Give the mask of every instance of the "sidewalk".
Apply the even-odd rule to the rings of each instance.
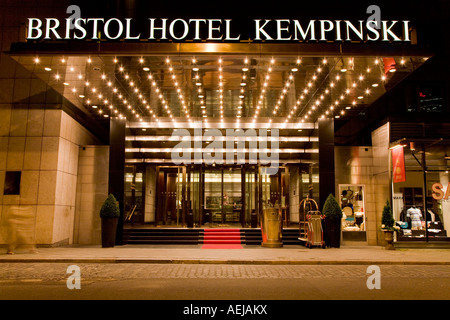
[[[405,249],[387,250],[379,246],[342,246],[338,248],[315,248],[309,249],[302,246],[291,245],[280,248],[264,248],[260,246],[249,246],[243,245],[243,249],[202,249],[201,245],[125,245],[112,248],[101,248],[101,246],[69,246],[50,248],[38,248],[38,253],[30,253],[26,250],[18,251],[13,255],[7,255],[5,249],[0,248],[0,263],[11,262],[39,262],[82,263],[147,263],[170,264],[409,264],[450,265],[450,249]]]

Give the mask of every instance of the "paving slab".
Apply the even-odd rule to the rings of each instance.
[[[278,248],[269,248],[258,246],[251,246],[243,245],[241,249],[202,249],[202,245],[125,245],[111,248],[103,248],[99,246],[70,246],[47,248],[38,248],[36,253],[30,253],[26,250],[17,250],[15,254],[11,255],[6,254],[6,250],[0,251],[0,263],[10,262],[67,262],[90,263],[137,263],[184,264],[329,264],[434,264],[450,265],[450,249],[408,249],[387,250],[383,247],[377,246],[342,246],[338,248],[315,248],[309,249],[302,246],[286,246]]]

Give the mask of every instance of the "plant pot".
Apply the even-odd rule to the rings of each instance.
[[[104,248],[113,247],[115,246],[116,239],[116,235],[118,222],[118,218],[102,218],[101,221],[102,244],[103,249]]]
[[[393,245],[393,235],[394,231],[384,231],[384,233],[386,244],[385,249],[388,250],[393,250],[395,249]]]
[[[341,232],[341,222],[340,220],[332,219],[325,219],[324,222],[324,236],[326,244],[326,246],[331,247],[339,248],[340,246]]]

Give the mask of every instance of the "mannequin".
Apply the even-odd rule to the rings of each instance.
[[[407,210],[407,218],[408,216],[411,220],[411,229],[420,230],[422,229],[422,215],[421,210],[414,205],[412,207]]]

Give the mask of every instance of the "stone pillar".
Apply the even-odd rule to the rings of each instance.
[[[110,119],[110,143],[109,166],[109,193],[113,194],[119,203],[120,213],[116,238],[116,245],[123,245],[123,230],[124,204],[124,189],[125,167],[125,128],[126,130],[125,120],[117,119]]]
[[[324,204],[329,194],[336,196],[335,191],[335,169],[334,146],[334,119],[320,119],[319,122],[319,204],[319,210],[322,210]]]

